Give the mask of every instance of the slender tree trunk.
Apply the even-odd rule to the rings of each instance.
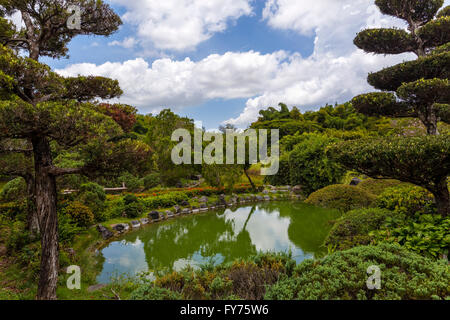
[[[244,172],[251,185],[253,190],[256,191],[256,187],[251,178],[246,169],[244,169]]]
[[[436,188],[433,189],[435,190],[431,190],[435,198],[438,211],[439,214],[443,216],[449,216],[450,214],[450,197],[448,188],[447,183],[447,178],[441,180],[441,182],[437,184]]]
[[[427,131],[428,135],[439,135],[438,128],[438,118],[435,111],[434,111],[432,105],[430,108],[429,106],[427,117]]]
[[[35,137],[32,142],[34,151],[35,169],[36,201],[41,233],[41,243],[42,247],[40,277],[38,287],[37,300],[55,300],[59,265],[58,227],[57,214],[57,197],[56,180],[54,176],[49,173],[49,169],[52,165],[52,161],[50,145],[46,137]]]
[[[427,134],[430,135],[439,135],[438,126],[438,117],[432,105],[426,107],[424,112],[419,112],[419,118],[425,126],[427,130]]]
[[[27,185],[27,227],[29,231],[33,237],[37,237],[40,233],[39,219],[37,209],[36,203],[35,184],[35,180],[32,174],[28,174],[25,178]]]

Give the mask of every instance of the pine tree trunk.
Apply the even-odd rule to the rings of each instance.
[[[435,198],[438,211],[439,214],[443,216],[449,216],[450,214],[450,197],[448,188],[447,183],[447,178],[444,178],[436,187],[434,190],[431,190]]]
[[[31,235],[36,238],[40,233],[39,220],[36,203],[35,186],[35,181],[33,175],[29,174],[25,178],[27,185],[27,228]]]
[[[56,180],[54,176],[50,174],[48,170],[52,165],[52,161],[50,145],[46,137],[35,137],[32,142],[34,151],[35,169],[36,201],[41,233],[41,243],[42,247],[40,275],[37,297],[38,300],[55,300],[59,265],[58,229],[57,216],[57,197]]]

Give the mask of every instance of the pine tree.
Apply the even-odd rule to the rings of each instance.
[[[109,35],[116,31],[121,22],[119,17],[101,0],[0,0],[0,53],[0,140],[5,141],[15,141],[11,144],[15,146],[24,143],[28,146],[27,150],[9,149],[9,153],[33,154],[28,158],[33,164],[33,172],[37,213],[41,236],[42,254],[37,299],[56,299],[56,288],[59,268],[57,200],[57,178],[64,175],[73,174],[96,175],[103,172],[118,171],[137,164],[148,158],[149,147],[141,142],[117,138],[125,135],[122,129],[111,117],[104,114],[104,108],[93,102],[96,99],[110,99],[120,96],[122,92],[117,81],[100,77],[84,77],[64,78],[51,71],[49,67],[38,62],[39,57],[46,56],[58,58],[67,56],[67,45],[76,35]],[[81,166],[74,168],[57,167],[54,163],[54,146],[78,156]],[[81,14],[81,28],[73,29],[68,27],[67,20],[73,13],[69,11],[70,5],[79,5]],[[22,30],[18,30],[5,20],[5,15],[20,12],[26,26]],[[28,52],[29,58],[24,58],[16,53],[24,50]]]
[[[381,91],[358,96],[353,99],[352,103],[359,112],[369,116],[410,117],[419,118],[427,129],[428,137],[400,137],[378,140],[343,143],[330,150],[330,154],[347,167],[356,169],[375,178],[392,178],[417,184],[429,190],[435,197],[438,209],[441,214],[446,215],[450,213],[449,193],[447,183],[447,177],[450,170],[450,140],[448,135],[439,136],[438,125],[439,121],[450,123],[450,85],[449,81],[450,65],[450,7],[440,10],[445,0],[375,0],[382,13],[402,19],[408,24],[407,30],[395,29],[368,29],[359,33],[354,42],[356,46],[368,53],[383,54],[397,54],[411,52],[419,56],[416,60],[405,62],[369,75],[368,82]]]

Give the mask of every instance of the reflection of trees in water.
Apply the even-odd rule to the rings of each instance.
[[[290,209],[291,213],[291,223],[288,232],[289,237],[294,244],[299,247],[305,252],[312,253],[316,255],[324,251],[323,243],[332,226],[331,222],[341,215],[338,211],[314,207],[300,203],[293,203]]]
[[[303,252],[315,254],[323,252],[322,244],[331,227],[330,221],[336,219],[340,214],[335,211],[313,207],[297,202],[268,202],[249,207],[247,212],[241,214],[247,214],[242,230],[237,233],[234,219],[227,220],[228,214],[235,213],[243,208],[224,211],[218,213],[185,217],[162,224],[148,227],[141,231],[127,235],[125,239],[130,242],[135,243],[138,237],[143,242],[146,259],[149,269],[156,269],[172,267],[177,260],[184,259],[191,260],[195,254],[200,254],[203,258],[213,257],[219,254],[224,257],[224,262],[232,261],[238,258],[244,258],[256,254],[256,248],[253,244],[248,228],[252,221],[259,218],[255,213],[262,212],[270,215],[275,214],[281,217],[290,219],[288,234],[289,239],[296,247],[301,248]]]
[[[331,228],[331,224],[330,222],[340,216],[339,212],[332,210],[310,206],[300,202],[268,202],[261,205],[258,207],[268,213],[279,213],[280,217],[285,217],[289,218],[291,222],[288,231],[288,235],[291,242],[296,246],[302,249],[302,251],[306,253],[317,254],[323,252],[324,249],[322,245]]]
[[[199,253],[204,257],[212,257],[219,253],[223,256],[226,263],[240,257],[245,257],[256,253],[256,249],[252,244],[250,236],[245,226],[237,235],[235,233],[233,220],[227,221],[224,214],[209,214],[207,215],[186,217],[156,226],[152,226],[140,232],[132,234],[126,237],[127,241],[134,242],[139,238],[144,244],[144,249],[149,269],[154,269],[168,266],[172,267],[177,260],[184,259],[190,259],[194,254]],[[249,213],[247,224],[255,211],[254,207]]]

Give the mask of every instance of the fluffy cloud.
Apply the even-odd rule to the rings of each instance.
[[[287,56],[286,52],[280,51],[272,54],[262,55],[256,52],[252,52],[238,53],[229,52],[223,55],[211,55],[201,61],[195,62],[187,58],[182,61],[176,61],[168,58],[155,60],[151,66],[144,59],[139,58],[121,63],[106,63],[99,66],[87,63],[72,65],[64,69],[56,71],[65,76],[84,75],[98,75],[118,79],[125,94],[121,99],[122,102],[136,105],[143,111],[152,112],[166,106],[178,109],[187,106],[199,104],[211,99],[220,98],[228,99],[252,97],[263,92],[270,80],[277,77]]]
[[[244,126],[257,118],[259,110],[268,106],[275,106],[281,101],[293,105],[299,105],[305,109],[325,103],[346,100],[363,91],[368,89],[365,79],[368,71],[379,69],[387,64],[383,57],[368,55],[358,51],[347,57],[322,56],[319,60],[315,56],[304,59],[298,54],[289,55],[283,51],[263,55],[257,52],[250,51],[242,53],[229,52],[223,55],[214,54],[196,63],[188,58],[182,61],[176,61],[168,58],[156,60],[151,66],[142,57],[121,63],[106,63],[98,66],[94,64],[77,64],[57,71],[64,76],[83,75],[99,75],[118,79],[125,93],[120,101],[138,106],[141,111],[152,112],[159,110],[163,107],[172,107],[175,111],[187,106],[197,105],[209,100],[218,98],[229,99],[254,97],[248,101],[245,109],[239,117],[228,122]]]
[[[207,0],[166,0],[162,1],[158,0],[142,0],[138,1],[122,0],[112,0],[113,3],[118,4],[126,8],[127,12],[122,17],[124,21],[137,27],[137,36],[140,42],[144,47],[153,46],[157,49],[163,49],[180,51],[193,49],[200,43],[207,40],[216,33],[224,31],[229,23],[237,19],[242,16],[252,14],[251,0]]]
[[[278,80],[285,85],[271,89],[256,97],[249,99],[243,112],[237,118],[226,121],[243,127],[256,119],[260,110],[270,106],[275,106],[280,102],[299,106],[304,110],[330,103],[347,101],[357,94],[371,90],[366,81],[367,73],[412,58],[411,54],[395,56],[377,56],[364,54],[353,45],[353,40],[357,32],[365,28],[374,27],[394,27],[404,28],[405,24],[400,20],[382,15],[378,8],[373,4],[373,0],[317,0],[313,1],[305,0],[267,0],[263,13],[263,18],[272,28],[284,30],[292,30],[304,35],[315,35],[315,47],[313,55],[305,59],[297,59],[286,68]]]
[[[373,0],[287,0],[267,0],[262,18],[273,28],[295,31],[302,34],[312,34],[316,36],[314,53],[309,57],[303,57],[298,54],[280,51],[269,54],[261,54],[257,52],[229,52],[222,55],[211,55],[200,61],[193,61],[189,58],[179,61],[170,58],[158,59],[151,64],[140,58],[119,63],[106,63],[101,65],[87,64],[73,65],[59,71],[62,75],[95,74],[118,79],[125,93],[120,101],[135,105],[143,112],[153,112],[167,106],[179,110],[185,107],[202,104],[212,99],[248,99],[245,108],[239,116],[227,121],[243,128],[256,119],[260,110],[284,102],[291,106],[295,105],[304,110],[314,109],[327,103],[344,102],[358,94],[372,90],[366,81],[367,73],[415,57],[409,54],[394,56],[364,54],[353,45],[353,39],[358,31],[366,27],[383,26],[403,26],[402,22],[382,15],[373,4]],[[153,38],[150,26],[155,25],[166,38],[166,45],[172,43],[186,48],[193,38],[198,40],[224,28],[228,18],[249,13],[248,1],[236,1],[223,12],[211,10],[231,3],[227,1],[186,1],[186,8],[177,1],[178,7],[189,13],[180,12],[157,17],[156,13],[147,13],[142,3],[149,5],[155,1],[135,1],[113,0],[117,2],[121,1],[129,9],[126,20],[133,11],[139,16],[133,21],[141,21],[139,39],[145,36],[144,30],[148,30],[148,39],[157,43],[159,39]],[[190,11],[191,6],[202,2],[203,12],[212,12],[196,15]],[[168,0],[160,3],[155,3],[156,8],[174,8],[174,1]],[[199,23],[201,28],[186,28]],[[164,27],[172,30],[165,32]],[[187,17],[192,15],[192,21]]]

